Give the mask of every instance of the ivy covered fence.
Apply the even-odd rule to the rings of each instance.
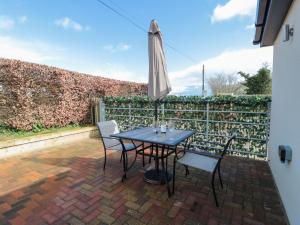
[[[224,143],[227,137],[233,133],[237,133],[237,138],[230,152],[233,155],[265,159],[267,155],[267,144],[269,132],[269,119],[271,98],[268,96],[221,96],[211,97],[189,96],[168,96],[160,103],[159,112],[160,120],[162,117],[167,121],[173,120],[177,129],[190,129],[198,131],[193,138],[193,143],[194,147],[213,149],[218,150],[215,146],[206,143],[204,147],[203,141],[216,142]],[[102,99],[105,106],[105,120],[115,119],[122,130],[126,130],[143,126],[152,126],[154,115],[154,103],[147,97],[106,97]]]

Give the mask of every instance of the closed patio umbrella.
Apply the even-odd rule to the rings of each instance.
[[[149,74],[148,91],[148,95],[155,103],[155,120],[157,120],[157,109],[159,101],[163,99],[171,90],[171,85],[168,76],[166,63],[165,52],[164,54],[162,35],[156,21],[152,19],[150,26],[148,34],[148,42],[149,64]]]

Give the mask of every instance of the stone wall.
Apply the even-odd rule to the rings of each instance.
[[[34,126],[39,124],[45,127],[64,126],[73,123],[87,124],[91,122],[91,110],[92,98],[104,96],[127,96],[144,95],[148,92],[146,84],[137,83],[122,81],[79,73],[48,66],[24,62],[16,60],[0,59],[0,123],[17,129],[26,130],[30,130]]]

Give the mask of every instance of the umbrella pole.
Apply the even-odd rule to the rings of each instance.
[[[159,165],[158,150],[158,145],[155,146],[156,150],[155,165],[156,176],[159,177]],[[155,122],[156,126],[160,126],[158,124],[158,110],[159,100],[156,100],[154,103],[155,111],[154,109]],[[156,132],[157,133],[158,133],[157,129],[158,129],[157,127]]]
[[[154,112],[155,122],[159,121],[158,120],[158,105],[159,103],[157,99],[154,103],[154,109],[155,107]]]

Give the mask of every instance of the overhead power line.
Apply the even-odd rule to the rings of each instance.
[[[178,54],[186,58],[187,59],[188,59],[194,63],[197,63],[198,61],[187,55],[181,51],[177,49],[171,45],[166,41],[165,40],[165,45],[174,51]]]
[[[105,2],[107,2],[111,3],[111,7],[114,7],[120,11],[118,12],[121,12],[132,20],[135,21],[139,21],[139,23],[135,22],[136,24],[140,24],[138,25],[143,28],[143,31],[145,26],[146,28],[145,24],[141,24],[139,19],[136,17],[130,14],[130,12],[124,8],[114,1],[112,0],[105,0]]]
[[[96,1],[112,11],[121,17],[126,20],[134,26],[142,31],[147,33],[147,30],[142,27],[129,17],[120,12],[112,7],[108,4],[101,0],[96,0]]]
[[[128,22],[134,26],[138,29],[147,34],[148,32],[149,31],[142,26],[137,23],[132,17],[125,14],[123,9],[117,5],[117,4],[110,0],[109,1],[115,5],[121,10],[123,11],[123,13],[119,11],[107,3],[102,0],[96,0],[97,2],[113,12]],[[180,50],[171,45],[168,41],[165,41],[165,45],[171,49],[178,54],[193,62],[193,63],[197,63],[198,61],[194,59]]]

